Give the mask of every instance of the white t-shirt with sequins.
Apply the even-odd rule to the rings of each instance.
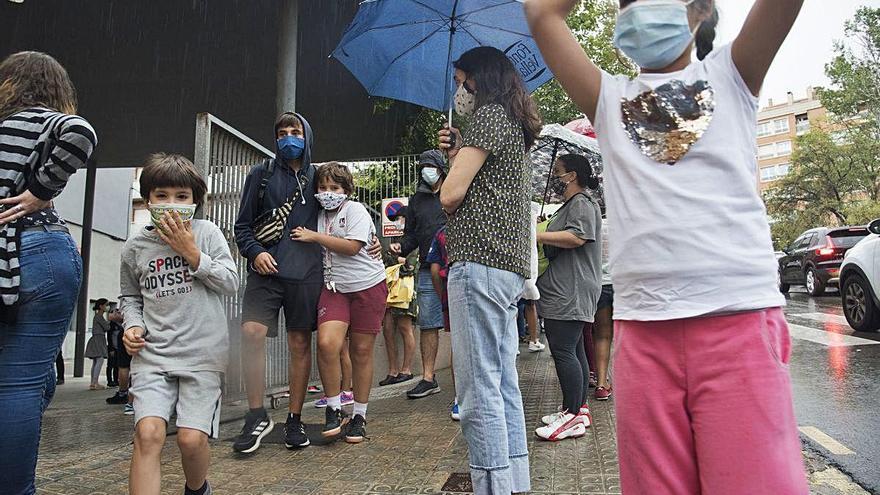
[[[783,306],[785,302],[776,285],[776,264],[765,207],[757,191],[756,117],[758,104],[735,67],[729,44],[681,71],[667,74],[643,74],[634,80],[604,73],[595,125],[604,161],[611,272],[615,287],[615,319],[657,321]]]

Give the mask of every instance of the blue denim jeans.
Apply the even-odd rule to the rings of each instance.
[[[21,266],[20,305],[17,323],[13,325],[0,324],[0,487],[5,495],[30,495],[35,493],[34,483],[42,415],[55,392],[55,376],[53,365],[67,331],[70,319],[75,306],[82,276],[82,262],[72,238],[66,232],[23,232],[19,260]]]
[[[475,495],[505,495],[530,491],[529,466],[524,413],[516,366],[518,343],[516,322],[517,302],[522,292],[525,279],[521,275],[471,262],[457,262],[449,269],[448,288],[455,378],[461,416],[461,427],[468,446],[472,481]]]

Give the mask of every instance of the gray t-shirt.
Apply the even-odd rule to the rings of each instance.
[[[368,289],[385,280],[385,271],[383,262],[371,257],[366,249],[375,233],[375,226],[366,208],[359,202],[350,200],[345,202],[335,211],[321,210],[318,217],[318,232],[346,239],[361,241],[365,244],[354,257],[335,253],[323,248],[324,284],[332,284],[339,293],[350,293]]]
[[[228,325],[223,296],[236,296],[239,285],[236,264],[231,255],[228,243],[217,226],[206,220],[192,220],[192,228],[196,244],[201,252],[198,270],[192,270],[185,259],[170,248],[153,228],[143,228],[130,237],[122,252],[120,284],[121,288],[120,303],[125,328],[142,327],[146,330],[146,346],[133,358],[131,368],[133,373],[145,371],[212,371],[225,372],[228,358]]]
[[[550,260],[548,268],[538,279],[537,285],[541,295],[538,305],[538,311],[543,318],[570,321],[593,322],[602,282],[601,267],[602,263],[601,250],[601,213],[597,204],[583,194],[578,194],[569,200],[557,213],[548,225],[547,232],[567,231],[587,242],[580,247],[566,250],[544,244],[544,252]]]

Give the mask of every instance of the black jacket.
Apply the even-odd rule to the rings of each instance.
[[[247,258],[249,271],[253,271],[252,264],[257,255],[268,250],[278,264],[278,273],[272,276],[290,282],[322,283],[323,277],[320,245],[316,243],[305,243],[291,240],[289,232],[300,225],[312,230],[317,230],[317,215],[320,208],[315,196],[317,186],[315,178],[315,167],[311,162],[310,150],[313,137],[311,127],[305,119],[297,113],[304,126],[305,147],[302,159],[302,168],[297,174],[281,160],[276,158],[275,168],[267,185],[261,208],[257,204],[258,190],[263,175],[262,163],[255,166],[248,175],[242,192],[239,212],[235,225],[235,239],[241,255]],[[304,203],[297,201],[285,225],[285,231],[279,243],[266,249],[255,239],[252,225],[253,221],[263,213],[279,206],[288,200],[298,187],[299,176],[304,173],[309,180],[303,190]]]
[[[442,210],[439,195],[434,193],[425,184],[420,184],[416,193],[410,198],[406,211],[404,234],[401,244],[401,253],[406,256],[418,247],[419,251],[419,261],[422,268],[430,267],[425,262],[434,236],[439,229],[446,224],[447,219],[446,215]]]

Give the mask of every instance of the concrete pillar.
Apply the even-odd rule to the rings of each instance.
[[[298,10],[299,0],[282,0],[280,4],[279,31],[279,43],[277,73],[276,115],[287,111],[295,111],[296,95],[296,84],[298,37]]]

